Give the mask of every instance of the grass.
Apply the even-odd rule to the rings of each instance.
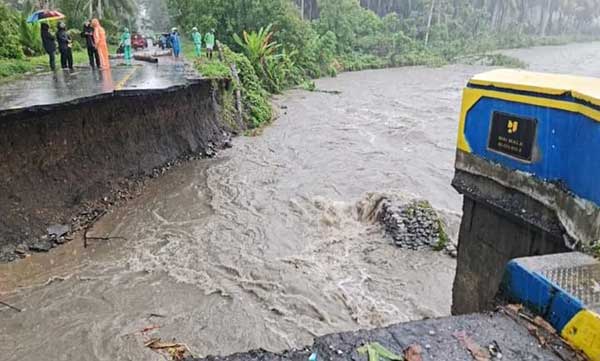
[[[206,50],[202,48],[202,54],[200,58],[196,56],[194,43],[184,39],[182,42],[182,53],[184,58],[195,63],[197,69],[203,77],[212,78],[230,78],[230,70],[226,64],[218,60],[218,55],[216,49],[213,55],[213,59],[208,59],[206,55]]]
[[[223,62],[219,61],[216,57],[212,59],[208,59],[204,57],[196,60],[196,67],[202,76],[209,78],[230,78],[230,70]]]
[[[30,73],[42,72],[50,70],[48,62],[48,55],[39,55],[41,56],[28,57],[21,59],[0,59],[0,79],[4,80],[8,80]],[[78,64],[81,63],[87,63],[87,53],[82,51],[76,51],[73,53],[74,63]],[[58,66],[60,66],[60,56],[57,55],[56,61]]]
[[[450,239],[448,235],[445,230],[444,224],[442,220],[438,218],[437,223],[438,221],[438,231],[439,235],[438,237],[438,241],[434,247],[433,248],[434,250],[439,252],[444,250],[446,248],[450,241]]]
[[[16,79],[28,74],[32,74],[50,71],[47,53],[39,56],[27,57],[20,59],[10,59],[0,58],[0,82],[6,82]],[[89,63],[87,52],[88,51],[79,49],[73,51],[73,59],[75,65],[85,65]],[[117,45],[109,45],[109,53],[116,53]],[[60,55],[56,54],[56,59],[57,67],[60,67]]]

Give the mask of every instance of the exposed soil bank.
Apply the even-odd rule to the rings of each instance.
[[[15,259],[15,250],[22,252],[24,248],[42,249],[53,246],[53,242],[44,239],[49,225],[66,224],[76,230],[100,213],[100,209],[115,198],[126,197],[127,189],[136,186],[131,180],[144,175],[151,175],[154,169],[186,155],[197,154],[211,154],[229,140],[226,128],[220,121],[223,88],[228,84],[204,80],[193,80],[184,85],[158,91],[131,91],[100,95],[67,103],[0,113],[0,239],[0,261]]]

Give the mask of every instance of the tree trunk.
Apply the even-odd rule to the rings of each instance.
[[[437,0],[432,0],[431,6],[428,19],[426,35],[425,40],[425,45],[427,46],[429,39],[431,26],[433,15],[433,14],[435,7],[435,1]]]
[[[542,8],[541,25],[540,30],[540,34],[541,36],[545,36],[546,34],[549,21],[552,14],[552,0],[545,0],[546,6]]]

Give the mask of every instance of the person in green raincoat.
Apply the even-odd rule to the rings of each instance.
[[[122,46],[123,50],[124,57],[126,65],[131,65],[132,54],[131,49],[131,35],[128,28],[125,27],[122,34],[120,38],[120,46]]]
[[[214,28],[206,33],[204,39],[207,51],[207,55],[209,59],[212,59],[214,46],[215,45],[215,41]]]
[[[195,48],[195,53],[197,57],[201,57],[202,43],[202,36],[199,32],[196,26],[192,29],[192,37]]]

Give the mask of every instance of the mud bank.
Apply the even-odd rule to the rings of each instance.
[[[156,169],[182,157],[194,155],[210,155],[229,141],[229,128],[221,122],[222,96],[228,83],[194,79],[183,85],[160,90],[122,91],[94,96],[65,103],[0,112],[0,239],[0,261],[11,260],[25,249],[41,250],[54,246],[56,242],[46,239],[49,226],[56,224],[67,225],[73,230],[80,229],[116,199],[127,196],[128,190],[136,187],[135,179],[157,173]]]

